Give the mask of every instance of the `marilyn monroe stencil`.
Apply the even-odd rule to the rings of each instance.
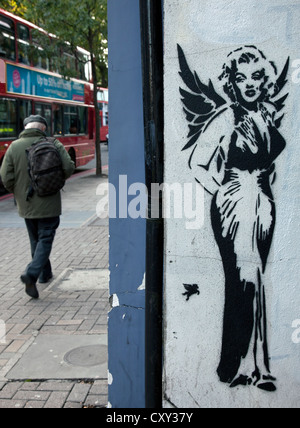
[[[215,90],[211,80],[207,86],[200,79],[198,75],[190,70],[182,48],[178,46],[180,73],[185,85],[180,91],[189,128],[188,141],[183,150],[190,150],[189,165],[192,174],[211,196],[211,221],[215,239],[218,245],[223,263],[225,282],[225,301],[221,358],[217,371],[221,382],[228,383],[231,387],[252,385],[269,392],[276,391],[276,380],[271,374],[267,332],[267,310],[265,274],[275,228],[276,210],[272,189],[276,176],[275,161],[286,148],[286,141],[280,130],[283,117],[284,103],[288,95],[284,91],[289,64],[288,59],[282,72],[278,73],[276,66],[255,46],[244,46],[229,54],[220,77],[223,84],[224,95],[220,96]],[[207,158],[207,147],[211,147],[210,153]]]

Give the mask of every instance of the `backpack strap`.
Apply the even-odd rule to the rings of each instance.
[[[30,198],[32,198],[34,194],[34,190],[32,185],[30,185],[28,191],[27,190],[26,202],[29,202]]]
[[[54,144],[54,143],[56,140],[56,138],[52,137],[41,137],[41,138],[34,142],[32,145],[33,146],[40,143],[44,142],[48,142]]]
[[[54,143],[56,140],[56,138],[52,137],[47,137],[46,136],[45,141],[48,141],[50,143],[54,144]]]

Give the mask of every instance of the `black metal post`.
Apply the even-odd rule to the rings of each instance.
[[[145,334],[146,346],[146,359],[145,363],[146,383],[146,408],[162,408],[162,402],[162,313],[163,291],[164,229],[164,222],[162,216],[162,195],[158,200],[154,200],[151,194],[151,183],[163,184],[163,144],[164,122],[163,87],[163,27],[162,0],[140,0],[141,37],[143,80],[145,139],[145,155],[146,183],[149,194],[147,227],[146,270],[146,330]],[[153,211],[159,212],[158,218],[150,218]]]

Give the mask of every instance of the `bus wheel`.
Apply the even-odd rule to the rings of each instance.
[[[75,165],[75,169],[76,167],[76,154],[74,149],[72,148],[71,148],[68,153],[69,153],[69,155],[74,163]]]

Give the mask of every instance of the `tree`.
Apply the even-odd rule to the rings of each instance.
[[[8,3],[15,3],[18,9],[23,11],[25,18],[42,28],[49,33],[54,34],[57,38],[53,39],[53,43],[57,43],[68,42],[73,52],[76,53],[76,47],[79,46],[90,52],[91,60],[92,75],[94,84],[94,98],[95,114],[97,175],[102,175],[102,168],[100,144],[100,115],[97,97],[97,85],[107,86],[107,0],[14,0],[4,0]],[[68,77],[68,71],[64,70],[65,77]],[[15,9],[15,14],[19,11]],[[69,77],[72,76],[70,72]]]
[[[0,6],[7,11],[18,15],[19,16],[24,18],[24,14],[26,10],[26,9],[23,4],[22,5],[19,1],[9,0],[1,0],[1,2]]]

